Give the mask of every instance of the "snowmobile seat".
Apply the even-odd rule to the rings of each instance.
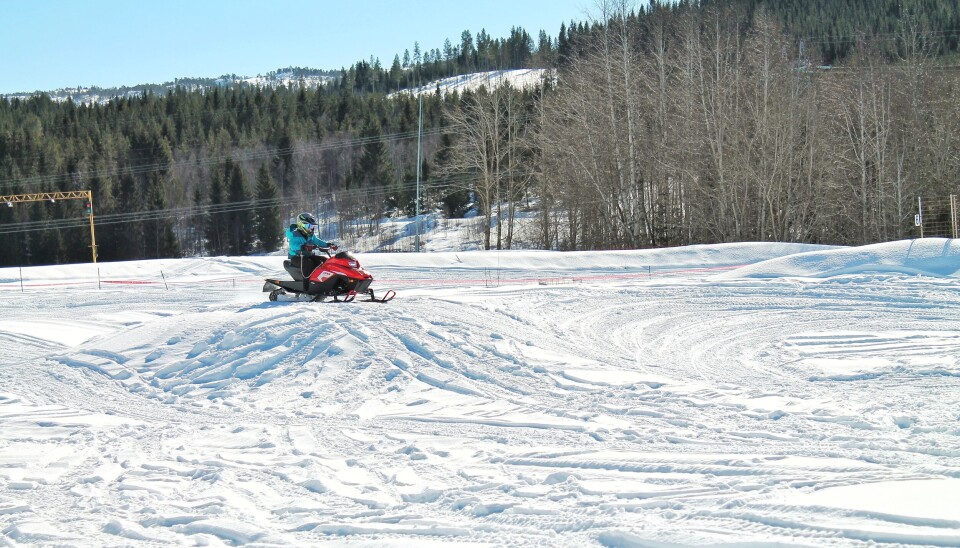
[[[290,259],[286,259],[283,263],[284,269],[293,277],[294,281],[304,281],[312,271],[308,272],[303,272],[298,260],[296,263]],[[317,256],[313,258],[317,261],[316,267],[318,267],[325,262],[325,258]]]
[[[294,266],[291,260],[288,259],[283,262],[284,269],[293,277],[294,281],[304,281],[304,276],[299,266]]]

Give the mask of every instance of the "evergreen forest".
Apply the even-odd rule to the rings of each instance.
[[[916,236],[917,199],[933,204],[960,193],[960,44],[960,0],[713,0],[639,3],[626,0],[600,0],[589,19],[562,25],[557,34],[515,27],[507,38],[464,30],[457,39],[429,49],[417,43],[388,62],[361,60],[321,86],[176,86],[92,104],[55,100],[44,94],[0,100],[0,195],[92,190],[99,261],[268,253],[281,248],[284,225],[300,210],[328,213],[357,230],[375,232],[381,218],[414,214],[417,171],[424,189],[419,208],[454,218],[473,208],[482,220],[485,249],[508,249],[516,245],[514,222],[520,208],[537,212],[535,246],[546,249],[621,249],[741,241],[781,241],[855,245]],[[88,262],[91,254],[84,203],[61,200],[0,205],[0,266]],[[540,85],[524,88],[504,84],[461,93],[412,92],[445,77],[522,68],[546,69]],[[418,123],[422,107],[422,152],[418,158]],[[933,205],[931,219],[950,215]]]

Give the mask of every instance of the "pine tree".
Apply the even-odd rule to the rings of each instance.
[[[557,41],[557,55],[559,64],[564,65],[568,62],[570,54],[570,46],[567,35],[566,25],[562,22],[561,25]]]
[[[254,216],[254,226],[258,244],[258,249],[263,252],[271,252],[277,249],[281,243],[283,231],[280,220],[280,208],[278,202],[279,193],[276,185],[270,175],[266,164],[261,164],[257,176],[256,194]]]
[[[225,232],[230,236],[226,246],[227,252],[232,255],[244,255],[250,252],[252,237],[249,204],[243,204],[250,200],[246,185],[244,174],[240,165],[228,158],[225,168],[225,175],[227,182],[227,200],[232,210],[225,214],[227,226]]]
[[[218,166],[212,171],[208,197],[208,206],[206,210],[205,229],[208,254],[212,256],[224,255],[226,251],[226,236],[223,232],[226,223],[225,214],[220,211],[224,202],[223,168]]]
[[[206,240],[206,231],[207,223],[209,219],[206,213],[205,200],[204,194],[200,185],[194,187],[193,206],[195,210],[201,212],[194,218],[196,219],[193,225],[193,244],[190,252],[195,255],[203,255],[207,249]]]
[[[105,239],[116,243],[112,250],[116,255],[104,257],[110,260],[129,260],[143,257],[143,224],[139,221],[132,221],[120,224],[110,231],[114,232],[114,236]],[[118,202],[118,209],[122,212],[135,212],[141,209],[144,198],[133,176],[125,172],[120,179],[120,194]]]
[[[415,42],[413,51],[413,55],[412,59],[415,75],[415,80],[414,82],[417,87],[422,83],[420,81],[422,68],[421,64],[423,59],[420,47],[419,42]]]
[[[402,70],[399,57],[398,55],[394,58],[389,74],[389,85],[391,90],[398,90],[399,88],[402,74]]]
[[[168,218],[161,218],[144,222],[144,233],[147,256],[151,258],[170,258],[180,256],[180,247],[173,230],[172,220]],[[159,174],[154,174],[149,177],[148,198],[147,202],[148,210],[160,213],[167,209],[164,196],[163,179]]]
[[[474,66],[473,59],[475,52],[472,35],[469,30],[464,30],[461,35],[460,56],[459,63],[461,72],[470,72]]]
[[[454,59],[454,49],[451,42],[448,37],[444,42],[443,51],[443,60],[445,64],[445,76],[450,76]]]
[[[442,204],[446,217],[454,217],[462,214],[465,206],[469,199],[469,192],[463,186],[440,182],[431,186]],[[452,137],[449,133],[442,133],[440,144],[434,156],[434,163],[439,171],[444,171],[452,162],[452,149],[454,145]]]
[[[393,168],[388,156],[386,146],[381,138],[383,134],[381,126],[377,120],[369,118],[362,135],[368,140],[363,147],[363,151],[355,166],[355,180],[364,186],[384,186],[392,182]]]

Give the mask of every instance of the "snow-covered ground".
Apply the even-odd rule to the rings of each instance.
[[[507,70],[488,71],[454,76],[433,81],[420,87],[389,94],[388,98],[398,94],[409,94],[415,97],[426,94],[433,94],[439,91],[444,94],[456,92],[475,91],[482,87],[492,89],[508,83],[515,88],[520,89],[532,88],[543,84],[544,78],[553,78],[553,71],[549,69],[509,69]]]
[[[0,545],[112,546],[133,544],[299,546],[323,544],[400,545],[672,546],[676,544],[848,546],[881,543],[960,545],[960,249],[956,240],[931,239],[852,248],[773,244],[738,244],[624,252],[485,252],[361,255],[380,288],[398,291],[391,304],[267,302],[260,278],[281,273],[278,257],[167,260],[22,269],[0,269]]]

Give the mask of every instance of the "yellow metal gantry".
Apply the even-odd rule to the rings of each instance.
[[[18,203],[44,201],[51,201],[73,199],[86,199],[91,236],[91,246],[93,263],[97,263],[97,248],[95,238],[92,192],[88,190],[81,191],[68,191],[44,193],[35,193],[0,196],[0,205],[4,202],[9,206]]]

